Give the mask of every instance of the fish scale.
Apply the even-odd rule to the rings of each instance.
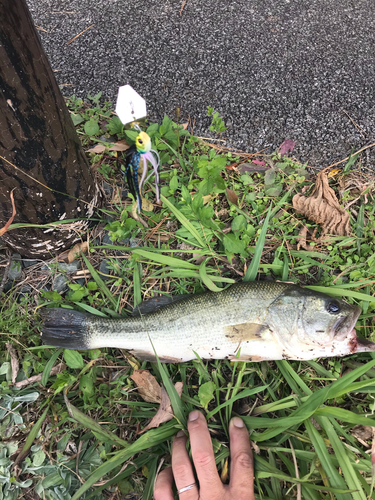
[[[361,310],[341,300],[288,283],[264,281],[260,282],[246,282],[235,284],[220,292],[209,292],[193,295],[161,307],[150,313],[122,319],[107,319],[72,310],[51,308],[46,310],[42,336],[45,344],[74,349],[86,349],[112,347],[125,349],[141,359],[155,360],[155,350],[161,360],[168,362],[182,362],[196,358],[196,354],[205,359],[238,359],[248,361],[283,359],[312,359],[322,356],[340,356],[354,352],[375,350],[375,344],[359,342],[353,329]]]

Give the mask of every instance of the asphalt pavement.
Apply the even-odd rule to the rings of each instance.
[[[268,153],[288,138],[296,141],[295,156],[313,166],[326,166],[347,156],[353,148],[358,149],[375,141],[375,2],[371,0],[76,0],[27,0],[44,47],[64,94],[82,97],[101,91],[106,99],[115,100],[119,85],[130,84],[146,99],[150,118],[160,121],[165,113],[174,119],[176,107],[182,107],[182,122],[189,116],[194,123],[196,135],[207,136],[210,119],[206,117],[207,106],[212,106],[223,118],[229,130],[224,135],[230,145],[251,152],[268,147]],[[375,148],[370,148],[362,155],[363,165],[375,167]],[[67,42],[85,30],[75,41]]]

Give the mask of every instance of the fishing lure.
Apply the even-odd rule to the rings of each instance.
[[[137,200],[139,213],[142,207],[141,192],[146,176],[147,170],[147,160],[152,164],[155,175],[156,195],[158,201],[160,200],[159,187],[159,176],[158,169],[160,162],[160,158],[157,152],[151,148],[151,140],[149,136],[146,132],[141,131],[138,135],[134,144],[126,151],[125,162],[125,173],[130,192],[134,197]],[[138,177],[138,172],[141,160],[143,160],[143,170],[140,183]]]

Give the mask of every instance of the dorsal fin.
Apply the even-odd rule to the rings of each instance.
[[[179,301],[192,296],[189,294],[179,294],[181,295],[168,296],[164,295],[160,295],[147,300],[142,302],[140,305],[135,308],[131,315],[133,316],[137,316],[149,314],[153,312],[161,307],[168,305],[177,301]]]

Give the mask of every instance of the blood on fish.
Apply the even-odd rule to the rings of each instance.
[[[356,352],[358,347],[358,343],[356,333],[354,329],[352,332],[352,336],[350,336],[349,341],[349,346],[351,353],[355,353]]]

